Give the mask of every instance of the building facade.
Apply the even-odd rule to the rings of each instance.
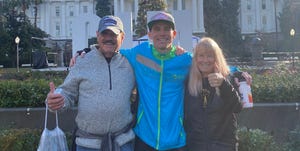
[[[44,2],[37,7],[37,26],[49,34],[55,39],[71,39],[73,33],[72,26],[74,19],[79,16],[86,15],[95,15],[95,10],[96,2],[93,0],[44,0]],[[253,34],[258,32],[267,33],[275,32],[280,30],[278,20],[276,22],[276,16],[278,17],[282,10],[284,2],[284,0],[241,0],[240,16],[240,20],[239,22],[242,34]],[[168,11],[172,12],[174,10],[191,10],[193,21],[192,20],[193,33],[205,33],[203,18],[203,0],[165,0],[168,7]],[[125,12],[129,12],[132,13],[132,19],[135,21],[138,15],[138,0],[110,0],[115,15]],[[27,14],[33,23],[34,20],[34,6],[30,6],[27,12]]]
[[[73,28],[76,28],[76,23],[74,26],[75,18],[87,16],[95,16],[96,12],[95,11],[96,1],[92,0],[44,0],[43,3],[37,6],[37,17],[36,22],[37,26],[49,34],[53,40],[62,42],[60,49],[64,50],[66,48],[71,49],[70,42],[78,32]],[[240,9],[239,22],[240,27],[243,38],[252,37],[262,34],[270,35],[271,38],[277,37],[277,33],[280,32],[278,17],[282,11],[285,1],[286,0],[241,0],[241,5]],[[168,11],[183,11],[187,10],[191,11],[192,17],[192,33],[195,35],[201,35],[205,34],[203,15],[203,0],[165,0],[168,7]],[[139,0],[110,0],[111,5],[114,15],[118,16],[123,13],[132,13],[132,20],[136,20],[138,13],[138,4]],[[34,22],[34,6],[30,6],[26,13],[31,21]],[[95,36],[95,34],[88,34],[85,38],[90,38]],[[92,30],[89,25],[87,25],[85,30]],[[133,35],[125,35],[129,37]]]
[[[84,15],[88,16],[95,15],[95,4],[94,0],[44,0],[43,3],[37,6],[37,23],[36,21],[37,27],[38,27],[47,33],[50,34],[53,39],[71,39],[74,32],[72,29],[73,25],[73,21],[77,18],[76,17]],[[29,9],[28,9],[26,13],[31,21],[32,22],[34,22],[34,7],[36,6],[31,5]]]

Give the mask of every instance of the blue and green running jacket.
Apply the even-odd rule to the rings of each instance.
[[[184,87],[184,81],[187,76],[191,65],[192,55],[188,52],[178,56],[175,55],[176,48],[173,46],[172,50],[167,54],[160,54],[149,42],[145,42],[131,49],[125,50],[121,50],[121,54],[125,56],[133,67],[136,79],[138,91],[139,91],[139,101],[137,117],[137,123],[134,129],[136,135],[147,144],[158,150],[168,150],[185,146],[186,136],[183,126],[183,109]]]

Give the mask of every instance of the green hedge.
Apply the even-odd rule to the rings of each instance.
[[[289,137],[287,143],[285,145],[286,151],[300,151],[300,126],[297,127],[297,128],[289,132]]]
[[[0,130],[0,150],[7,151],[36,151],[39,143],[40,137],[42,133],[42,130],[34,129],[7,129],[3,130]],[[67,138],[68,144],[70,147],[71,145],[71,139],[72,135],[69,133],[65,133]]]
[[[241,128],[238,130],[239,144],[239,150],[242,151],[300,151],[300,129],[296,129],[290,132],[290,140],[286,143],[279,144],[274,141],[273,137],[268,133],[258,129],[253,129]],[[36,151],[38,146],[40,137],[43,130],[29,129],[6,129],[4,130],[0,130],[0,146],[1,150],[10,151]],[[70,147],[71,145],[71,140],[72,136],[70,133],[66,133],[67,140]]]
[[[282,150],[278,144],[277,145],[273,138],[273,137],[266,132],[263,131],[259,129],[252,129],[242,128],[238,130],[239,142],[239,150],[242,151],[278,151]]]
[[[0,68],[0,107],[39,107],[44,106],[44,101],[49,90],[48,82],[53,81],[57,85],[61,84],[67,75],[69,71],[53,71],[41,72],[25,70],[18,73],[14,71],[6,71]],[[278,64],[274,69],[270,70],[264,70],[242,69],[247,71],[251,74],[253,78],[252,89],[253,99],[255,103],[260,102],[300,102],[300,73],[292,72],[288,69],[286,65]]]
[[[44,101],[49,90],[49,82],[52,81],[57,85],[61,84],[69,72],[65,71],[50,71],[42,72],[26,70],[21,70],[20,72],[16,72],[11,70],[7,70],[1,69],[0,72],[0,107],[40,107],[44,106]]]
[[[49,80],[41,79],[37,80],[27,80],[23,81],[9,80],[5,81],[5,80],[0,81],[0,107],[39,107],[44,106],[44,101],[48,92],[49,92]],[[62,83],[62,80],[55,80],[55,83]]]
[[[288,140],[284,142],[278,143],[274,140],[273,136],[266,132],[259,129],[248,129],[244,127],[238,130],[239,144],[239,151],[299,151],[300,149],[300,126],[295,129],[289,132],[288,136]]]
[[[278,102],[300,102],[300,72],[299,74],[300,68],[300,64],[298,63],[295,64],[296,69],[292,70],[291,68],[288,64],[284,63],[278,63],[272,68],[266,69],[262,68],[254,69],[248,68],[242,70],[249,72],[253,78],[253,82],[251,87],[252,89],[253,101],[257,103],[258,102],[273,102],[271,103]]]
[[[268,74],[261,75],[257,74],[252,74],[253,79],[252,90],[253,98],[254,102],[299,102],[300,100],[300,75],[299,73],[287,74],[279,74],[272,73]]]

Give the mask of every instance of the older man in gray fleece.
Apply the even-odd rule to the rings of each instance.
[[[119,54],[118,52],[124,38],[124,33],[122,21],[118,17],[112,16],[105,16],[100,20],[98,29],[96,33],[98,44],[91,47],[91,51],[83,58],[78,58],[76,63],[65,80],[63,84],[59,86],[56,90],[54,84],[50,82],[50,91],[47,96],[47,105],[52,110],[60,110],[69,107],[78,101],[78,113],[76,117],[76,123],[78,127],[76,134],[76,147],[77,151],[92,151],[101,149],[103,151],[133,151],[133,146],[132,141],[135,135],[131,129],[131,121],[134,119],[130,109],[130,96],[135,84],[135,80],[132,68],[126,58]]]

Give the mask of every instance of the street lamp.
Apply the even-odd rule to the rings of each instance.
[[[293,51],[292,56],[292,66],[294,70],[294,61],[295,51],[293,45],[294,47],[294,39],[295,33],[295,29],[292,28],[290,31],[290,35],[292,38],[292,50],[293,48],[292,53]]]
[[[15,42],[17,45],[17,72],[19,72],[19,46],[20,38],[18,36],[15,38]]]

